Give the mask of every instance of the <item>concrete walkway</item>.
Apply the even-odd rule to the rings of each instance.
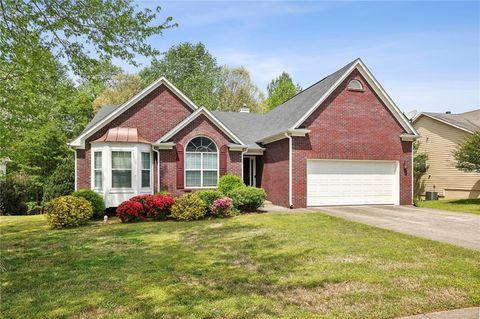
[[[480,215],[464,213],[443,211],[431,209],[408,206],[334,206],[328,207],[308,208],[311,210],[316,210],[324,212],[332,216],[338,217],[403,233],[473,249],[480,250]]]
[[[471,308],[467,308],[448,311],[437,312],[417,315],[399,318],[400,319],[480,319],[480,307],[473,307]]]

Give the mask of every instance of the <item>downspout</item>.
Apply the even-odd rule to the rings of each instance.
[[[292,138],[289,132],[286,132],[285,135],[289,140],[289,177],[288,190],[289,204],[289,208],[292,209],[293,209],[292,190]]]
[[[160,192],[160,155],[159,150],[156,150],[152,144],[152,150],[157,153],[157,192]]]
[[[77,164],[76,149],[72,148],[69,144],[68,146],[69,150],[72,150],[70,151],[74,152],[74,177],[74,190],[77,191]]]

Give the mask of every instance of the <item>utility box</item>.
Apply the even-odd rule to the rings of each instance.
[[[431,192],[427,191],[425,196],[425,200],[429,201],[432,200],[438,200],[438,192]]]

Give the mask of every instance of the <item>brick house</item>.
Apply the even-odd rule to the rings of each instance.
[[[95,190],[104,196],[107,206],[112,207],[135,195],[160,191],[167,191],[178,195],[184,192],[216,187],[220,175],[229,174],[241,176],[246,184],[265,188],[269,200],[278,205],[297,208],[311,206],[373,204],[412,204],[412,143],[419,135],[376,80],[361,60],[357,59],[304,90],[268,113],[230,112],[211,111],[197,106],[165,78],[159,79],[123,105],[116,107],[104,106],[79,136],[69,144],[76,152],[76,188],[86,188]]]

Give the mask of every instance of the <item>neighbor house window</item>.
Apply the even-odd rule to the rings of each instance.
[[[132,153],[128,151],[112,151],[112,188],[132,188]]]
[[[151,168],[150,161],[150,153],[146,152],[142,152],[141,155],[141,187],[144,188],[150,188],[150,175],[151,177],[150,170],[150,166]]]
[[[196,137],[189,142],[186,148],[185,156],[186,160],[185,170],[186,172],[186,187],[216,187],[218,179],[218,155],[217,148],[214,142],[208,138],[204,137]]]
[[[348,84],[348,89],[351,90],[363,90],[363,87],[361,82],[357,80],[353,79],[355,80],[351,80]]]
[[[103,187],[102,172],[102,152],[94,152],[94,188],[96,189],[100,189]]]

